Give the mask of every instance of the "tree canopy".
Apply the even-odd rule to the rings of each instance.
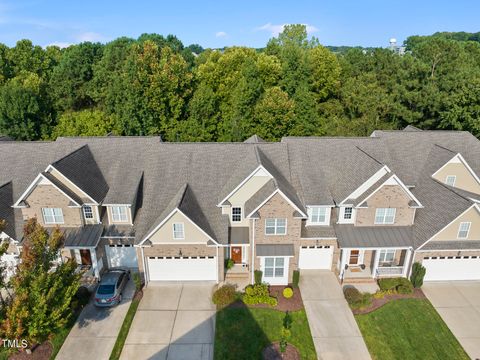
[[[431,36],[411,36],[406,41],[407,53],[401,56],[383,48],[344,48],[336,54],[320,44],[317,38],[309,38],[304,25],[289,25],[262,49],[231,47],[220,50],[204,49],[198,44],[186,46],[174,35],[143,34],[137,39],[122,37],[105,44],[86,42],[63,49],[51,46],[44,49],[27,40],[21,40],[12,48],[0,44],[0,133],[22,140],[53,139],[59,136],[92,136],[113,133],[120,135],[161,135],[166,141],[241,141],[255,133],[273,141],[289,135],[367,135],[374,129],[398,129],[410,124],[420,128],[466,130],[480,138],[480,34],[458,33],[437,33]]]

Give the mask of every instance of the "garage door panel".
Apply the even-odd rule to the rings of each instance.
[[[148,257],[149,277],[150,281],[200,281],[217,280],[217,262],[216,257],[196,258],[174,258]]]
[[[303,246],[300,248],[299,261],[299,269],[323,269],[330,270],[332,265],[333,253],[333,246]]]
[[[109,267],[124,267],[137,268],[138,266],[137,258],[135,248],[129,245],[105,245],[106,253],[108,261]]]
[[[439,258],[441,257],[433,258],[427,258],[423,259],[422,264],[426,268],[425,281],[460,280],[480,280],[480,257],[469,257],[465,256],[465,257]]]

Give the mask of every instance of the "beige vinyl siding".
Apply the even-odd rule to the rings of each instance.
[[[480,194],[480,185],[473,176],[463,163],[459,162],[453,162],[446,165],[432,177],[445,184],[447,176],[452,175],[456,176],[455,187],[474,193]]]
[[[376,208],[395,208],[396,210],[394,224],[389,224],[385,226],[404,226],[413,224],[415,209],[409,207],[410,198],[401,186],[397,185],[384,185],[367,200],[368,208],[358,208],[356,212],[355,226],[384,226],[375,223]]]
[[[22,215],[26,218],[30,218],[37,217],[39,223],[44,226],[49,227],[57,226],[57,224],[44,224],[42,211],[41,208],[61,208],[63,213],[64,220],[64,224],[58,224],[63,227],[74,227],[83,225],[83,214],[81,208],[68,207],[70,200],[56,188],[52,185],[42,184],[38,184],[33,190],[26,199],[29,206],[28,208],[22,208]]]
[[[209,239],[202,231],[187,218],[181,213],[177,211],[149,238],[152,243],[157,244],[165,243],[172,244],[180,244],[191,243],[206,244]],[[184,239],[173,239],[173,223],[184,223]]]
[[[480,215],[476,208],[472,207],[455,221],[442,230],[431,239],[431,241],[448,241],[457,240],[458,233],[459,227],[461,222],[471,222],[469,233],[467,238],[462,240],[480,240]]]
[[[239,222],[231,222],[231,226],[247,226],[249,225],[247,220],[245,220],[245,215],[246,217],[244,206],[246,201],[247,201],[259,190],[270,180],[270,176],[262,176],[258,175],[252,177],[247,181],[233,194],[227,199],[231,204],[233,206],[238,206],[242,207],[242,215],[243,221]],[[230,217],[231,211],[231,207],[227,207],[225,211]]]
[[[106,206],[107,210],[107,214],[108,222],[109,224],[124,225],[131,225],[132,223],[131,207],[128,205],[119,205],[121,206],[125,206],[127,210],[127,222],[113,222],[112,219],[112,213],[111,206]]]

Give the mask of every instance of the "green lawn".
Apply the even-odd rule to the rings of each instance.
[[[114,360],[119,359],[126,339],[132,322],[138,307],[140,300],[138,299],[133,299],[124,320],[116,341],[114,347],[110,356],[110,360]]]
[[[382,307],[368,314],[355,316],[357,322],[373,359],[379,359],[383,360],[396,359],[469,359],[461,346],[428,300],[422,299],[403,299],[389,302]]]
[[[276,310],[255,308],[225,308],[217,312],[215,341],[214,358],[219,360],[228,359],[261,359],[262,350],[269,344],[279,340],[282,323],[285,313]],[[296,346],[301,355],[302,359],[317,359],[305,311],[301,310],[291,313],[293,322],[291,331],[292,335],[289,342]]]

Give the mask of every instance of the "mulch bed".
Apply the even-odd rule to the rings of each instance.
[[[277,342],[272,344],[265,348],[262,352],[262,356],[264,360],[299,360],[300,358],[299,352],[294,345],[288,344],[286,350],[282,355],[280,352],[279,343]]]
[[[28,354],[24,351],[20,351],[9,356],[8,360],[48,360],[52,353],[53,347],[48,340],[43,343],[35,347],[31,354]]]
[[[413,298],[417,299],[421,299],[426,298],[424,294],[421,289],[414,289],[414,292],[411,294],[395,294],[387,295],[380,299],[372,298],[372,304],[367,307],[359,309],[352,309],[352,311],[355,315],[360,314],[366,314],[378,309],[387,303],[393,300]]]
[[[255,308],[265,308],[277,310],[285,312],[286,311],[296,311],[304,309],[303,301],[301,295],[300,288],[293,289],[293,296],[289,299],[284,298],[282,293],[285,286],[270,286],[269,289],[270,295],[277,298],[278,304],[274,307],[266,304],[248,305],[244,304],[241,300],[239,300],[227,306],[230,308],[244,308],[248,307]]]

